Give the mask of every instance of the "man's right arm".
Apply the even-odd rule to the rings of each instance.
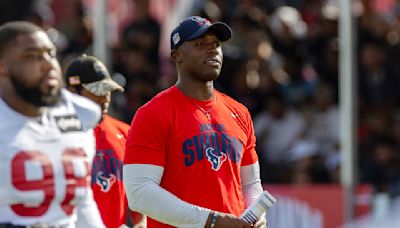
[[[146,216],[141,214],[137,212],[131,211],[129,211],[130,217],[131,220],[134,226],[132,227],[135,228],[146,228],[147,226],[147,220]]]
[[[211,223],[211,210],[185,202],[159,186],[164,169],[163,167],[154,165],[142,164],[125,164],[123,171],[123,179],[126,192],[130,209],[146,215],[160,222],[178,227],[210,227]],[[232,215],[216,212],[218,214],[216,223],[217,227],[251,227],[250,224],[246,223],[242,220]]]

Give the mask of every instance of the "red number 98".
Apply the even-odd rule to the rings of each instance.
[[[39,204],[35,205],[27,205],[22,203],[11,205],[11,209],[20,216],[40,216],[46,213],[49,208],[51,203],[55,196],[55,187],[53,166],[49,158],[44,154],[38,151],[21,151],[12,159],[11,166],[11,171],[12,183],[15,188],[20,191],[42,191],[44,195],[43,201]],[[61,207],[67,215],[71,215],[75,206],[71,202],[75,197],[76,187],[82,187],[86,188],[89,186],[90,176],[90,167],[88,163],[85,159],[86,155],[82,149],[71,149],[73,148],[64,150],[61,161],[65,176],[66,182],[66,193],[64,199],[61,204]],[[39,164],[43,175],[41,179],[29,180],[27,177],[27,171],[25,168],[25,162],[34,162]],[[73,160],[78,159],[84,162],[85,170],[85,174],[77,175],[74,171]]]

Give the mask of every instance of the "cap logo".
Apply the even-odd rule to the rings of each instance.
[[[93,63],[93,67],[95,71],[95,72],[99,73],[97,72],[106,72],[106,68],[105,67],[101,62],[97,61]]]
[[[178,32],[174,33],[176,34],[173,34],[172,38],[174,45],[178,44],[180,40],[181,40]]]
[[[79,85],[81,84],[80,77],[81,76],[72,76],[68,78],[69,85],[74,86]]]
[[[211,25],[211,22],[208,20],[204,18],[193,16],[195,17],[190,17],[191,20],[196,22],[199,26],[203,26],[204,24],[209,25]]]

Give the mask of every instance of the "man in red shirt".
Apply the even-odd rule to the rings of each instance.
[[[67,86],[70,91],[77,93],[97,103],[102,108],[102,118],[100,122],[94,130],[96,139],[96,155],[93,162],[92,177],[92,187],[93,193],[104,223],[109,228],[117,228],[126,223],[126,217],[128,209],[127,201],[122,181],[122,171],[125,149],[125,143],[129,128],[129,125],[107,115],[111,97],[111,92],[116,91],[122,92],[123,88],[118,84],[112,80],[108,71],[102,62],[93,56],[82,55],[72,60],[66,70],[65,77]],[[135,228],[145,227],[146,221],[142,215],[133,212],[129,212]]]
[[[246,107],[224,94],[214,89],[213,81],[218,78],[221,70],[223,57],[221,43],[231,38],[231,30],[226,24],[219,22],[212,24],[202,17],[189,17],[174,29],[171,35],[171,57],[176,66],[178,79],[175,85],[161,92],[136,112],[128,135],[124,165],[124,183],[130,208],[148,216],[148,227],[249,227],[254,226],[239,218],[243,211],[253,203],[263,190],[260,181],[258,160],[255,149],[255,137],[251,117]],[[255,227],[265,227],[267,223],[263,215],[254,225]]]

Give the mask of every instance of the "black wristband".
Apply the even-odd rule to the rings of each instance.
[[[212,214],[210,228],[214,228],[215,224],[216,226],[217,218],[217,213],[216,212],[212,212]]]

